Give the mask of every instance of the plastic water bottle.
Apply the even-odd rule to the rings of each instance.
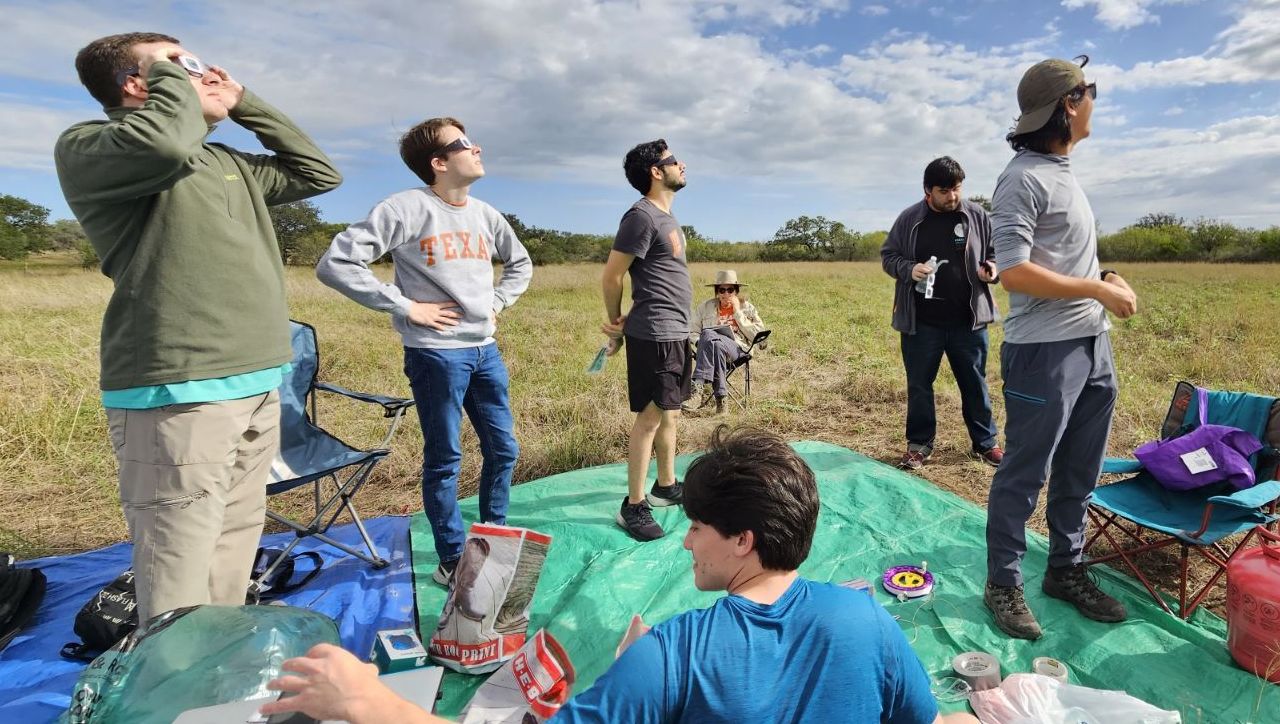
[[[924,294],[926,298],[932,298],[932,290],[936,275],[938,264],[938,260],[936,256],[931,256],[927,263],[930,267],[930,271],[928,275],[917,282],[915,286],[916,290]]]

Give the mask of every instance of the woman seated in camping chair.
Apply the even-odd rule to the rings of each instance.
[[[681,408],[688,412],[705,407],[714,397],[717,415],[724,412],[725,399],[728,393],[727,377],[735,362],[750,349],[752,339],[766,327],[754,305],[741,297],[741,289],[747,285],[738,281],[736,270],[721,270],[716,273],[715,282],[706,286],[714,287],[714,297],[698,305],[691,319],[690,341],[696,344],[696,364],[693,376],[694,389],[692,399]],[[700,400],[695,408],[692,401],[695,397]]]

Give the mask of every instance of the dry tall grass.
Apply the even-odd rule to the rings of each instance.
[[[117,501],[113,463],[97,389],[99,324],[111,283],[97,272],[80,270],[65,256],[0,267],[0,547],[31,555],[81,550],[124,539],[126,531]],[[905,387],[896,334],[889,325],[893,286],[877,265],[868,263],[747,264],[737,269],[774,334],[770,350],[757,358],[753,398],[745,411],[733,411],[727,421],[765,426],[791,439],[824,439],[891,462],[902,448]],[[1140,296],[1140,314],[1114,326],[1113,337],[1122,390],[1110,448],[1122,455],[1153,435],[1175,382],[1185,378],[1208,386],[1280,393],[1274,325],[1280,314],[1277,265],[1147,264],[1121,268]],[[513,404],[522,451],[515,478],[521,482],[565,470],[624,460],[629,422],[622,359],[611,360],[603,375],[588,378],[583,371],[601,341],[597,266],[538,267],[531,290],[500,319],[500,343],[511,372]],[[321,378],[353,389],[408,395],[399,344],[385,317],[362,308],[317,283],[308,269],[288,270],[291,314],[317,326],[321,348]],[[982,505],[991,470],[964,457],[968,447],[953,379],[945,368],[937,385],[940,425],[937,453],[922,474],[934,482]],[[421,436],[415,419],[394,440],[394,452],[362,497],[368,513],[413,511],[420,507]],[[382,420],[358,403],[323,398],[319,421],[348,441],[376,442]],[[689,418],[681,427],[680,450],[696,451],[717,419]],[[473,488],[480,464],[476,440],[468,427],[464,442],[463,495]],[[997,391],[1000,330],[993,327],[989,380]],[[699,300],[715,270],[712,265],[694,265]],[[999,394],[995,395],[997,417],[1004,417]]]

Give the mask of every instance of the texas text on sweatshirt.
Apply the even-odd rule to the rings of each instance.
[[[390,313],[406,347],[459,348],[492,343],[495,330],[494,315],[515,302],[528,286],[532,275],[532,261],[505,218],[487,203],[471,197],[463,207],[450,205],[425,186],[394,194],[376,205],[367,218],[337,235],[316,267],[318,279],[364,306]],[[458,325],[443,332],[411,322],[407,315],[413,302],[457,302],[461,318]],[[394,263],[394,284],[384,283],[373,274],[368,265],[389,251]],[[498,285],[494,286],[492,260],[500,261],[504,267]]]

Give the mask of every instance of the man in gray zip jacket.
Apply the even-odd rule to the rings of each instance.
[[[933,160],[924,171],[924,198],[903,211],[893,225],[881,249],[883,269],[897,280],[892,325],[901,335],[901,350],[907,378],[908,396],[906,423],[907,448],[898,467],[917,471],[932,454],[936,431],[933,385],[945,353],[961,393],[963,418],[971,440],[971,455],[995,467],[1002,461],[986,380],[988,341],[986,326],[995,320],[997,312],[989,287],[996,279],[988,216],[982,207],[960,196],[965,173],[957,162],[946,156]]]

